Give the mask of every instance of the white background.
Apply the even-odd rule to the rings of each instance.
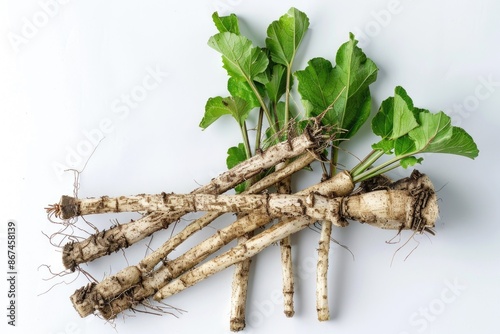
[[[262,46],[267,26],[294,5],[309,15],[311,26],[295,64],[299,70],[309,59],[320,56],[333,60],[337,48],[347,40],[350,30],[356,34],[364,51],[380,68],[378,80],[372,87],[374,109],[400,85],[404,86],[417,106],[449,112],[454,121],[473,135],[481,151],[476,161],[454,156],[426,156],[420,170],[428,174],[439,191],[440,216],[435,237],[419,236],[393,256],[409,235],[396,245],[386,244],[395,234],[355,223],[345,229],[334,229],[334,238],[349,247],[356,257],[337,245],[332,245],[329,277],[332,320],[320,324],[316,319],[314,271],[318,234],[309,228],[293,237],[296,272],[296,316],[287,320],[273,297],[280,288],[279,248],[269,247],[254,260],[248,306],[248,333],[409,333],[500,333],[500,229],[498,225],[498,146],[500,91],[500,2],[494,0],[392,1],[246,1],[236,0],[188,1],[61,1],[42,10],[43,1],[0,1],[0,137],[2,163],[0,221],[4,227],[10,218],[18,224],[18,327],[6,326],[7,279],[0,279],[1,331],[11,333],[122,333],[153,332],[178,333],[228,333],[228,322],[231,268],[164,302],[187,311],[178,317],[128,313],[111,324],[95,317],[80,319],[68,299],[73,291],[88,282],[82,274],[51,278],[45,264],[55,272],[61,272],[60,254],[41,232],[52,234],[58,228],[48,221],[43,207],[73,192],[73,173],[59,173],[62,168],[82,169],[88,160],[80,179],[79,197],[162,192],[188,192],[225,170],[225,151],[239,141],[239,130],[228,117],[202,132],[198,126],[208,97],[226,94],[226,77],[218,54],[205,43],[216,32],[210,17],[216,9],[221,14],[237,13],[244,33]],[[147,252],[145,241],[138,246],[82,267],[98,279],[137,261]],[[366,125],[357,139],[344,147],[360,158],[368,152],[372,138]],[[160,72],[156,84],[129,108],[121,99],[139,90],[151,71]],[[6,268],[6,227],[1,228],[1,267]],[[89,160],[89,138],[98,138],[100,133],[106,136]],[[98,228],[108,228],[113,217],[91,217]],[[152,247],[171,235],[169,230],[154,237]],[[317,180],[318,174],[303,173],[306,181]],[[213,229],[206,229],[193,243],[213,233]],[[392,177],[406,176],[410,171],[397,171]],[[354,166],[354,158],[344,160],[347,168]],[[213,225],[222,226],[232,218]],[[129,218],[118,216],[121,223]]]

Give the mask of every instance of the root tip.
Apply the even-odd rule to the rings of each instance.
[[[88,301],[93,299],[89,298],[89,294],[93,293],[94,288],[96,283],[91,283],[77,290],[76,290],[74,294],[69,297],[71,301],[73,306],[79,315],[83,318],[94,313],[94,309],[93,305]]]
[[[242,319],[234,318],[230,320],[230,329],[232,332],[236,332],[241,331],[245,328],[246,324],[245,319]]]

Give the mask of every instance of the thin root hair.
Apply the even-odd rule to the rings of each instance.
[[[72,231],[69,233],[65,233],[66,229],[72,228],[74,226],[69,225],[65,225],[64,228],[50,235],[49,235],[42,231],[41,232],[49,241],[49,242],[53,247],[61,249],[64,247],[63,243],[71,242],[72,241],[76,241],[84,239],[85,238],[75,236]],[[62,238],[58,241],[54,241],[57,237],[61,237],[62,235]]]
[[[414,239],[417,234],[422,234],[418,231],[414,230],[410,236],[394,253],[391,260],[391,265],[390,263],[391,267],[393,263],[398,252],[403,249],[406,245],[408,245],[411,240],[413,240],[416,242],[416,246],[412,248],[412,250],[405,256],[404,261],[406,261],[413,252],[417,249],[420,244],[419,240]],[[401,231],[399,231],[398,234],[400,236],[400,240],[398,241],[401,241]]]
[[[399,229],[395,236],[394,236],[390,239],[385,241],[386,244],[397,244],[401,242],[401,239],[402,229]],[[397,238],[399,239],[397,241],[393,241]]]
[[[83,172],[86,168],[90,160],[103,140],[106,138],[104,137],[99,140],[99,141],[96,145],[87,159],[82,169],[81,170],[73,169],[68,169],[64,171],[68,172],[66,171],[72,171],[74,174],[73,192],[73,196],[74,198],[78,198],[78,191],[80,187],[80,177]]]
[[[147,257],[148,253],[154,251],[152,247],[151,247],[154,237],[154,235],[152,235],[149,237],[149,241],[145,244],[146,248],[145,252],[144,257]]]
[[[184,313],[188,312],[187,311],[162,302],[157,302],[147,298],[139,301],[134,299],[127,293],[129,292],[124,292],[115,298],[126,298],[130,299],[131,306],[127,309],[127,312],[122,312],[120,313],[123,320],[130,317],[134,317],[136,313],[147,314],[159,316],[167,315],[171,315],[177,318]],[[115,324],[114,321],[117,314],[105,319],[108,322]],[[110,302],[114,300],[112,299]]]
[[[127,264],[127,266],[130,266],[128,259],[126,255],[125,249],[121,248],[120,250],[122,253],[123,257],[125,260]],[[111,266],[110,268],[110,273],[111,271]]]
[[[78,265],[76,267],[75,265],[74,271],[78,271],[79,272],[85,276],[89,282],[96,283],[100,282],[92,276],[89,272],[83,269]]]
[[[56,225],[61,225],[62,227],[60,230],[49,235],[42,231],[40,232],[46,237],[47,237],[51,245],[57,248],[63,248],[65,243],[72,242],[76,242],[87,239],[85,236],[79,236],[75,234],[75,229],[89,235],[93,234],[80,227],[76,225],[77,219],[72,219],[61,222],[55,222]],[[93,226],[93,225],[86,221],[89,226]],[[58,240],[56,239],[61,238]]]
[[[170,240],[174,235],[175,230],[180,221],[178,220],[177,220],[172,224],[171,224],[172,226],[172,228],[169,238]]]
[[[99,233],[100,232],[98,228],[96,226],[86,219],[84,218],[86,217],[81,216],[82,220],[90,227],[94,230],[95,233]],[[80,230],[89,234],[90,235],[93,233],[87,232],[87,231],[80,228],[79,228]]]
[[[36,269],[39,270],[42,268],[46,268],[48,271],[52,276],[52,277],[43,279],[44,281],[48,281],[53,279],[57,277],[62,277],[73,274],[74,273],[68,270],[64,270],[58,273],[53,271],[52,270],[50,265],[42,264]],[[74,280],[73,278],[72,283]]]
[[[346,250],[351,254],[353,261],[355,261],[355,256],[348,246],[341,243],[332,237],[330,237],[330,241],[335,244],[341,247]],[[311,230],[316,233],[320,234],[321,232],[320,222],[315,222],[315,223],[307,227]]]
[[[139,308],[135,307],[131,308],[131,311],[139,313],[143,313],[155,315],[160,316],[167,315],[165,314],[171,315],[177,318],[184,313],[188,312],[179,308],[174,307],[168,304],[161,302],[155,302],[149,299],[145,299],[138,304],[144,308],[144,310],[140,310]]]
[[[61,278],[73,274],[73,272],[68,270],[64,270],[58,273],[53,271],[52,270],[50,265],[42,264],[36,269],[39,270],[42,268],[46,268],[52,277],[47,278],[43,278],[44,281],[48,281],[52,280],[56,278]],[[67,285],[69,285],[73,283],[78,279],[79,275],[79,272],[73,279],[69,281],[65,281],[63,280],[52,285],[50,288],[43,292],[38,294],[37,296],[40,296],[46,294],[51,291],[51,290],[57,286],[62,284]]]
[[[448,185],[448,182],[447,182],[443,185],[437,190],[434,192],[438,193]]]

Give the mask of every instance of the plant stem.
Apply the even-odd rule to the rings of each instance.
[[[384,173],[398,167],[399,165],[399,161],[403,159],[412,155],[413,154],[406,154],[408,155],[397,156],[381,164],[370,169],[365,170],[359,169],[358,173],[352,177],[355,182],[360,182]],[[381,156],[383,155],[383,151],[378,151],[370,158],[375,160],[373,162]]]
[[[380,158],[384,153],[383,151],[379,150],[372,150],[361,162],[352,169],[351,170],[351,174],[354,180],[357,176],[365,171],[370,167],[372,166],[374,162]]]
[[[291,72],[293,59],[291,63],[287,65],[286,83],[285,96],[285,109],[284,128],[285,132],[287,132],[289,124],[290,114],[289,104],[290,96]]]
[[[362,182],[377,176],[381,175],[401,166],[400,165],[397,160],[390,165],[384,168],[377,168],[371,169],[357,176],[356,181],[358,182]]]
[[[330,169],[330,173],[329,177],[331,177],[336,174],[337,165],[338,161],[338,145],[340,144],[339,141],[332,141],[331,150]]]
[[[254,80],[246,79],[249,84],[252,90],[256,96],[260,104],[262,109],[263,109],[267,119],[269,123],[270,128],[272,132],[272,136],[278,133],[278,128],[277,130],[276,125],[272,120],[272,116],[263,98],[256,87],[254,82],[252,81]]]
[[[252,156],[250,144],[248,136],[248,131],[247,126],[245,121],[241,124],[240,128],[244,145],[245,149],[246,159],[250,159]]]
[[[256,131],[255,146],[255,152],[257,152],[261,147],[261,140],[262,132],[263,120],[264,112],[262,106],[259,110],[257,125]]]

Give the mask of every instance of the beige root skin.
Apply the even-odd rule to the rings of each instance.
[[[323,321],[329,320],[328,292],[327,283],[327,276],[329,261],[330,240],[332,229],[332,223],[329,221],[322,221],[322,229],[320,234],[320,238],[318,250],[318,257],[316,279],[316,304],[318,320]]]
[[[323,221],[320,236],[318,250],[318,257],[316,277],[316,302],[317,316],[319,321],[326,321],[330,319],[328,292],[328,279],[329,257],[330,246],[331,244],[332,223],[328,221]],[[390,179],[382,175],[361,183],[358,193],[360,194],[380,189],[387,188],[391,183]]]
[[[286,317],[291,317],[295,314],[293,297],[294,293],[294,285],[293,268],[291,244],[291,236],[288,236],[279,241],[280,249],[280,256],[282,272],[283,297],[284,313]],[[292,194],[291,181],[291,177],[278,184],[278,193],[283,194]]]
[[[282,219],[281,222],[275,225],[269,229],[252,238],[243,244],[235,247],[230,251],[225,254],[230,258],[230,262],[236,263],[244,259],[238,260],[238,256],[246,256],[250,257],[259,252],[270,244],[290,235],[310,224],[315,221],[303,215],[295,219]],[[303,195],[314,191],[324,196],[335,196],[339,194],[349,193],[353,190],[354,185],[350,176],[347,172],[341,172],[334,177],[318,185],[313,186],[297,194]],[[221,270],[226,268],[233,263],[225,263],[227,257],[221,260],[219,255],[216,260],[221,262],[214,266]],[[334,206],[329,208],[333,212],[338,212],[341,199],[334,200],[330,204]],[[168,285],[155,295],[155,299],[161,299],[162,290],[168,291]],[[314,201],[306,201],[301,204],[306,206],[308,205],[313,206],[318,203]],[[345,226],[346,222],[342,221],[335,221],[340,226]],[[196,271],[200,272],[198,268],[205,267],[204,271],[208,269],[203,265],[189,272]],[[306,211],[315,211],[302,208]],[[213,265],[212,261],[206,263],[212,263],[209,267]],[[235,258],[231,258],[234,254]],[[179,279],[174,281],[176,283]]]
[[[221,215],[221,213],[210,212],[186,226],[183,230],[165,242],[161,247],[144,258],[138,265],[125,268],[116,274],[106,278],[101,282],[91,287],[77,290],[72,298],[73,303],[75,308],[82,317],[88,316],[96,310],[102,313],[105,318],[110,319],[122,311],[136,305],[138,301],[145,299],[155,292],[156,287],[162,282],[170,278],[168,270],[165,266],[153,273],[150,271],[174,249],[190,236],[204,227]],[[246,193],[260,192],[293,173],[305,167],[315,160],[316,156],[312,152],[308,152],[295,160],[284,168],[262,179],[249,188]],[[95,258],[101,255],[109,254],[108,248],[102,243],[89,242],[88,246],[76,248],[72,254],[68,254],[63,258],[72,260],[74,266],[77,259],[82,263],[91,256]],[[261,226],[269,221],[248,217],[241,223],[248,227]],[[123,293],[133,287],[135,293]],[[82,289],[86,290],[85,294],[78,293]],[[134,222],[122,226],[128,228]],[[164,215],[166,214],[154,213],[150,215]],[[82,253],[88,254],[88,256],[80,257]],[[209,248],[214,246],[207,243]],[[149,278],[154,276],[157,280]],[[186,269],[191,268],[186,264]],[[151,226],[152,231],[155,226]],[[123,233],[124,238],[127,233]],[[74,246],[82,245],[79,243]]]
[[[126,224],[120,225],[93,235],[82,241],[69,243],[64,247],[63,256],[63,263],[67,269],[74,270],[79,264],[89,262],[103,256],[127,247],[166,227],[171,223],[181,218],[186,212],[180,212],[169,214],[153,212],[145,217]],[[259,168],[250,169],[256,173],[265,167],[270,168],[280,161],[300,154],[309,149],[312,143],[309,139],[311,135],[305,134],[300,139],[281,143],[271,148],[263,153],[252,158],[254,161],[260,159],[264,161],[258,161]],[[314,151],[308,151],[285,168],[270,175],[251,188],[251,192],[259,192],[308,165],[316,159]],[[197,189],[192,193],[208,193],[214,189],[224,192],[245,180],[235,174],[241,168],[240,164],[211,181],[209,185]],[[67,196],[63,196],[59,204],[51,206],[48,210],[54,211],[55,216],[64,219],[68,219],[83,214],[81,209],[80,200]],[[103,210],[114,212],[118,205],[107,197],[102,197],[98,199],[89,199],[89,205],[85,205],[85,211],[89,211],[91,215]],[[159,256],[153,267],[166,255],[155,253]],[[249,168],[244,168],[246,177],[250,176]],[[98,212],[91,212],[94,208]]]
[[[381,190],[370,193],[356,195],[338,200],[332,201],[331,207],[337,214],[337,220],[332,220],[333,225],[345,225],[340,221],[347,217],[358,217],[360,221],[384,228],[400,229],[411,229],[421,232],[426,228],[432,228],[438,216],[437,200],[433,187],[428,178],[421,176],[409,190]],[[287,222],[281,222],[252,238],[245,243],[237,246],[225,253],[189,271],[165,286],[154,295],[155,300],[160,300],[177,293],[220,271],[237,262],[253,256],[274,242],[298,231],[315,221],[304,217]],[[376,214],[366,215],[367,210]]]
[[[280,257],[282,264],[282,282],[283,287],[282,291],[284,300],[283,299],[284,307],[284,313],[286,317],[292,317],[295,313],[293,296],[295,291],[294,286],[293,266],[292,257],[291,240],[291,236],[288,236],[280,240]]]
[[[265,214],[269,210],[269,216],[278,217],[282,215],[279,208],[289,206],[288,212],[297,215],[301,214],[302,208],[299,201],[304,200],[304,196],[290,195],[285,197],[276,194],[264,195],[223,195],[201,194],[163,194],[147,195],[123,196],[112,198],[106,197],[99,200],[104,203],[121,203],[117,206],[129,212],[140,211],[163,212],[169,214],[180,212],[198,212],[202,211],[223,212],[246,213],[254,211],[260,214]],[[88,200],[81,200],[80,203],[86,203]]]
[[[351,219],[370,224],[383,229],[394,229],[398,230],[409,229],[419,232],[427,231],[432,233],[432,229],[438,217],[439,211],[437,203],[437,199],[432,182],[428,177],[415,170],[410,177],[398,181],[387,186],[385,190],[374,191],[351,196],[345,199],[341,214],[348,219]],[[381,192],[386,194],[383,196],[378,196]]]
[[[195,266],[233,240],[245,234],[269,223],[272,218],[262,215],[247,215],[232,224],[218,231],[213,235],[174,260],[164,262],[163,266],[156,270],[128,293],[132,298],[133,302],[141,301],[149,297],[169,282],[188,270]],[[132,306],[127,299],[117,298],[109,305],[109,311],[98,309],[106,318],[106,314],[116,315],[120,312]],[[115,308],[119,305],[120,309]]]
[[[246,305],[248,289],[249,277],[251,262],[251,258],[245,260],[235,264],[232,282],[231,297],[230,322],[230,331],[240,331],[244,329],[246,325]],[[254,233],[250,233],[243,236],[238,239],[238,244],[246,243]]]
[[[160,288],[179,275],[184,271],[189,269],[234,239],[265,225],[272,219],[268,216],[251,214],[246,216],[220,231],[176,259],[165,263],[162,267],[147,275],[141,269],[142,275],[138,275],[139,271],[135,270],[134,266],[126,268],[116,275],[107,278],[102,282],[87,289],[85,294],[79,293],[83,288],[76,291],[74,295],[79,297],[72,298],[75,308],[82,317],[88,316],[98,310],[106,319],[112,318],[122,311],[134,306],[139,302],[155,293]],[[300,195],[304,195],[312,191],[325,195],[334,195],[351,192],[354,186],[348,173],[344,171],[333,178],[318,185],[313,186],[298,193]],[[135,282],[135,286],[132,284],[128,286],[120,283],[121,281]],[[132,286],[132,291],[124,292]]]
[[[179,195],[177,194],[147,195],[149,201],[142,203],[143,207],[156,207],[158,211],[169,213],[182,211],[191,212],[206,211],[231,213],[249,213],[266,215],[272,218],[278,218],[284,216],[292,216],[297,217],[305,215],[317,219],[328,219],[333,218],[329,209],[329,201],[327,197],[312,193],[307,195],[284,195],[278,194],[256,195],[221,195],[199,194],[187,194]]]
[[[159,248],[150,254],[139,263],[139,268],[144,272],[149,272],[173,250],[190,236],[204,227],[223,214],[216,212],[209,212],[202,217],[187,225],[183,230],[167,241]],[[243,193],[246,194],[251,194],[260,192],[268,188],[275,183],[292,174],[304,168],[314,161],[316,157],[313,153],[306,153],[285,168],[276,172],[257,182]]]
[[[244,329],[246,325],[246,306],[251,259],[251,258],[235,264],[232,284],[230,318],[230,331],[240,331]],[[294,313],[293,302],[293,295],[294,291],[293,284],[293,278],[291,252],[290,236],[280,240],[280,248],[283,278],[284,312],[287,317],[291,317]],[[280,194],[291,194],[291,177],[286,178],[277,184],[277,192]],[[238,239],[238,243],[243,243],[253,236],[252,232]],[[276,166],[276,170],[280,170],[286,167],[287,163],[283,163]]]
[[[302,135],[290,140],[277,144],[247,160],[239,164],[215,178],[208,184],[197,189],[192,192],[194,194],[220,194],[230,189],[269,168],[274,166],[280,162],[299,156],[308,150],[314,150],[318,148],[318,143],[322,142],[315,136],[319,135],[311,130],[307,129]],[[62,219],[69,219],[76,216],[95,214],[118,212],[136,212],[148,199],[147,195],[140,195],[136,196],[124,196],[111,199],[106,196],[98,198],[92,198],[80,200],[67,196],[62,196],[60,203],[52,206],[55,216]],[[153,206],[150,211],[156,211]]]
[[[327,202],[315,201],[303,201],[302,205],[321,206],[330,201],[330,207],[337,207],[333,211],[346,217],[358,219],[362,221],[386,228],[403,229],[417,228],[422,231],[426,228],[431,228],[437,216],[437,207],[435,195],[432,190],[420,189],[425,182],[421,182],[421,184],[412,188],[412,194],[404,190],[386,190],[376,191],[387,200],[373,200],[380,196],[378,195],[371,199],[371,193],[356,195],[341,199],[323,199]],[[122,311],[135,305],[156,292],[173,279],[192,267],[227,243],[231,240],[247,232],[267,223],[270,218],[261,220],[262,225],[245,223],[238,225],[231,225],[217,233],[213,237],[197,246],[182,256],[172,261],[165,262],[164,265],[134,287],[118,296],[112,296],[107,300],[105,290],[100,294],[93,295],[92,290],[83,288],[76,292],[72,300],[76,302],[75,309],[79,307],[78,303],[84,306],[88,304],[87,315],[97,310],[106,318],[112,318]],[[350,192],[353,186],[348,174],[342,172],[339,176],[326,183],[330,186],[326,188],[325,193]],[[403,203],[409,201],[417,204],[411,205],[409,210],[414,213],[409,213],[407,208],[399,210],[379,208],[380,205],[386,205],[397,198],[402,198]],[[284,227],[280,239],[294,232]],[[297,226],[295,221],[307,219],[302,217],[286,223],[286,225]],[[366,212],[377,212],[383,216],[373,218]],[[263,217],[263,215],[252,215],[245,216],[243,220],[253,218]],[[312,187],[312,189],[319,190],[326,185],[324,183],[321,187]],[[371,205],[374,207],[361,209],[364,205]],[[306,211],[319,213],[319,211],[311,209]],[[261,233],[257,237],[261,238],[266,236]],[[79,312],[84,317],[85,312]],[[81,290],[86,289],[84,294]]]
[[[135,221],[125,224],[118,225],[110,229],[99,232],[80,242],[71,242],[66,244],[63,249],[62,260],[65,267],[73,272],[79,264],[89,262],[127,247],[141,240],[157,231],[168,227],[174,221],[167,218],[168,214],[155,212]]]
[[[245,242],[234,247],[225,253],[189,271],[177,279],[174,280],[161,289],[154,295],[154,299],[158,301],[177,293],[224,269],[238,262],[242,261],[255,255],[273,243],[278,241],[285,236],[290,235],[306,227],[314,222],[312,219],[304,217],[299,219],[295,219],[291,221],[284,220]]]
[[[247,215],[229,226],[220,230],[211,237],[202,242],[174,260],[164,262],[163,266],[146,276],[134,266],[128,267],[116,275],[106,278],[103,282],[94,285],[82,296],[85,298],[72,298],[75,308],[82,317],[88,316],[97,310],[107,319],[112,318],[122,311],[149,297],[168,282],[199,263],[231,241],[268,223],[272,219],[262,215]],[[126,285],[121,282],[138,282]],[[81,295],[78,289],[74,295]],[[123,292],[131,288],[131,291]]]
[[[101,201],[115,203],[119,203],[118,207],[127,207],[131,211],[155,211],[162,212],[174,215],[178,212],[196,212],[201,211],[247,213],[265,214],[275,218],[285,215],[290,215],[294,216],[305,215],[319,219],[323,217],[328,220],[329,213],[325,205],[305,206],[301,205],[303,201],[314,201],[325,202],[325,196],[331,195],[330,187],[328,185],[328,180],[324,182],[296,195],[282,195],[278,194],[260,195],[236,195],[186,194],[181,195],[161,193],[163,194],[147,195],[143,194],[128,197],[124,196],[112,198],[111,197],[101,198]],[[340,192],[336,190],[335,192],[336,196]],[[81,204],[86,200],[80,200]],[[345,173],[341,173],[337,175],[342,175]],[[128,198],[132,199],[130,202]]]

